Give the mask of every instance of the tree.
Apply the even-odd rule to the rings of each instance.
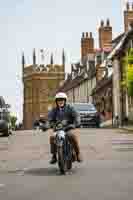
[[[123,60],[124,68],[123,79],[122,84],[126,89],[127,87],[128,94],[129,96],[133,97],[133,50],[132,47],[124,58]]]
[[[17,117],[13,115],[10,116],[11,127],[14,129],[15,129],[17,120]]]
[[[129,64],[128,66],[127,75],[127,84],[128,92],[129,96],[132,96],[133,98],[133,64]]]

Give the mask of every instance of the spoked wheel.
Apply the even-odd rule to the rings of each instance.
[[[72,169],[72,160],[67,160],[67,169],[70,170]]]
[[[73,148],[71,144],[69,142],[69,159],[67,161],[67,170],[71,170],[72,168],[72,162],[76,161],[75,160],[75,157]]]
[[[63,149],[64,148],[60,147],[58,149],[58,166],[60,170],[61,175],[62,174],[65,174],[66,172],[67,167],[66,164],[67,164],[64,158],[64,154]]]

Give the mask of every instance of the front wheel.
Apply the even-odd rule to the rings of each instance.
[[[62,147],[59,147],[58,150],[58,166],[61,173],[61,174],[65,174],[66,170],[66,162],[64,158],[64,152]]]
[[[70,170],[72,169],[72,160],[67,160],[67,169]]]

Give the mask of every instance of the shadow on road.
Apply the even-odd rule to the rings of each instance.
[[[60,176],[61,175],[58,168],[56,167],[54,168],[40,168],[28,169],[24,171],[25,176],[27,174],[35,176]],[[75,168],[70,171],[66,173],[68,174],[74,174],[76,172]]]
[[[24,174],[27,174],[35,176],[50,176],[59,175],[58,170],[57,168],[36,168],[32,169],[29,169],[24,171]]]

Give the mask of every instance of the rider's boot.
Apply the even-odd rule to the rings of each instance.
[[[57,160],[56,154],[53,154],[51,160],[50,159],[50,164],[54,164],[58,161]]]
[[[50,164],[55,164],[57,161],[56,152],[57,154],[57,148],[55,142],[54,144],[54,139],[52,136],[50,139],[50,149],[52,156],[51,161],[50,159]]]

